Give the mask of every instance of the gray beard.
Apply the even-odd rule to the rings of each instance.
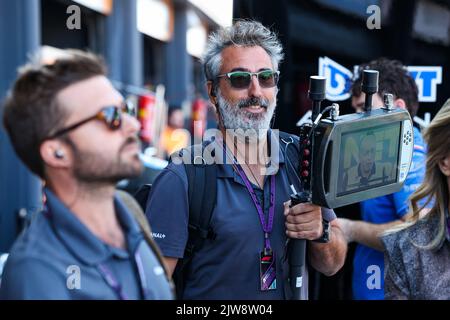
[[[241,107],[242,104],[245,100],[238,101],[236,104],[232,104],[225,99],[221,94],[220,90],[217,90],[219,120],[224,129],[231,130],[237,130],[243,132],[247,135],[260,137],[264,135],[270,127],[270,124],[273,117],[276,106],[276,97],[273,102],[266,99],[261,99],[261,105],[267,107],[265,112],[261,114],[255,114],[248,112]]]

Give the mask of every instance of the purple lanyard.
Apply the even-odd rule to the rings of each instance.
[[[123,291],[120,283],[116,279],[112,272],[107,268],[105,264],[98,264],[97,268],[102,277],[108,285],[116,294],[120,300],[130,300]],[[142,246],[145,240],[141,240],[141,242],[138,247],[134,255],[139,277],[141,291],[143,299],[147,299],[148,291],[147,283],[144,266],[141,257],[139,253],[140,246]]]
[[[450,240],[450,217],[448,207],[448,206],[447,204],[445,211],[446,220],[447,224],[447,234],[449,238],[449,242]]]
[[[252,186],[241,166],[238,163],[236,166],[238,170],[237,171],[244,182],[248,191],[249,192],[257,210],[262,228],[264,232],[265,244],[265,249],[271,249],[270,241],[269,236],[272,231],[273,227],[274,212],[275,202],[275,175],[271,175],[270,180],[271,178],[270,185],[270,201],[269,214],[267,224],[265,220],[264,212]]]
[[[449,236],[449,241],[450,239],[450,219],[448,216],[447,219],[447,232]]]
[[[123,291],[122,285],[118,282],[112,272],[107,268],[105,264],[98,264],[97,269],[104,280],[107,284],[115,293],[120,300],[130,300],[127,296]],[[144,300],[148,294],[148,290],[147,283],[143,263],[140,255],[139,254],[139,250],[144,240],[142,240],[136,251],[134,255],[136,264],[138,271],[140,283],[141,291]],[[52,215],[48,207],[46,207],[42,212],[47,219],[51,219]]]
[[[265,245],[265,249],[271,249],[270,240],[269,236],[272,231],[273,227],[273,223],[275,207],[275,175],[271,175],[270,188],[270,203],[268,219],[267,224],[264,216],[264,211],[260,203],[257,198],[256,194],[251,184],[244,171],[237,161],[233,154],[234,166],[237,172],[242,179],[253,201],[258,213],[259,218],[262,228],[264,232]],[[226,153],[227,152],[225,144],[222,145]]]
[[[105,281],[116,294],[120,300],[128,300],[128,298],[123,291],[121,286],[112,273],[104,264],[99,264],[97,267],[99,272]]]

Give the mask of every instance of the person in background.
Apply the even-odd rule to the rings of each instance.
[[[411,197],[411,208],[412,216],[407,222],[387,232],[382,238],[383,243],[386,248],[385,255],[386,260],[385,275],[385,299],[435,299],[450,300],[450,219],[449,215],[450,203],[450,98],[436,115],[424,133],[424,138],[428,147],[426,162],[426,172],[424,181]],[[431,209],[423,211],[427,204],[431,204]]]
[[[338,221],[348,242],[358,242],[354,257],[353,266],[352,286],[354,299],[363,300],[384,300],[384,281],[383,277],[384,267],[383,246],[379,237],[381,233],[390,228],[405,221],[408,210],[408,198],[418,187],[423,179],[425,171],[425,146],[420,132],[415,126],[413,130],[414,140],[414,147],[411,168],[401,190],[395,193],[361,202],[361,221],[339,218]],[[361,111],[364,105],[365,95],[361,90],[361,74],[364,69],[379,70],[379,93],[373,95],[373,110],[383,107],[383,101],[382,97],[384,93],[391,93],[394,97],[394,105],[398,108],[407,110],[412,118],[416,115],[418,107],[418,90],[415,82],[406,69],[399,61],[381,58],[359,66],[359,77],[354,81],[352,89],[352,105],[357,111]]]
[[[189,139],[190,136],[188,131],[184,127],[185,123],[185,119],[184,114],[181,108],[171,107],[173,108],[169,108],[168,115],[168,121],[167,125],[163,131],[160,138],[160,146],[159,150],[161,158],[167,158],[173,153],[179,150],[188,146],[190,142]]]

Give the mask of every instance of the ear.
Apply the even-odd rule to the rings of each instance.
[[[40,147],[40,153],[41,157],[46,165],[50,167],[57,168],[66,168],[70,166],[70,159],[68,149],[66,145],[55,139],[47,140],[42,143]]]
[[[206,86],[207,84],[207,90],[210,101],[215,107],[217,103],[216,90],[216,89],[214,85],[213,81],[207,81]]]
[[[394,106],[401,109],[407,110],[406,103],[402,98],[399,98],[394,101]]]
[[[449,155],[443,159],[439,161],[439,167],[441,171],[445,176],[450,177],[450,155]]]

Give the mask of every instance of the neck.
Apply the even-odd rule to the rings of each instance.
[[[114,205],[114,197],[115,185],[103,184],[82,183],[78,182],[69,184],[61,185],[50,184],[49,186],[56,195],[83,224],[96,236],[104,242],[110,245],[121,248],[125,248],[124,234],[116,215]]]
[[[233,154],[237,161],[241,166],[249,180],[255,185],[259,186],[260,189],[263,189],[264,181],[267,169],[266,164],[268,160],[267,151],[267,136],[265,135],[260,139],[246,139],[245,137],[239,136],[229,132],[225,132],[224,134],[226,146]]]
[[[262,135],[260,138],[256,137],[249,137],[236,134],[232,131],[226,131],[226,132],[222,130],[222,133],[225,138],[225,142],[226,144],[238,161],[240,163],[244,163],[248,165],[265,166],[268,157],[267,154],[267,135]]]

